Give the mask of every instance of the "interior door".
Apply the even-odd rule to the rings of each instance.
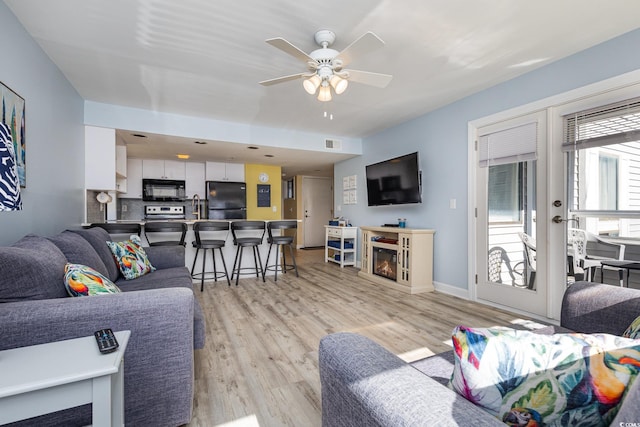
[[[542,111],[479,128],[477,132],[478,148],[476,152],[476,187],[477,204],[476,227],[476,297],[480,299],[542,316],[547,316],[548,264],[547,234],[549,229],[547,221],[548,193],[547,182],[548,178],[546,156],[547,148],[546,112]]]
[[[302,184],[303,203],[304,217],[303,221],[304,237],[304,247],[319,247],[324,246],[325,234],[324,225],[328,225],[328,221],[333,217],[333,200],[332,181],[330,178],[316,177],[303,177]]]

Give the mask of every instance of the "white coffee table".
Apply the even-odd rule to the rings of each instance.
[[[99,351],[93,336],[7,350],[0,352],[0,425],[93,402],[93,427],[124,425],[123,370],[123,358],[131,331],[114,332],[120,347],[116,352],[102,355]]]

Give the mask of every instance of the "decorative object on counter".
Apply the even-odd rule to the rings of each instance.
[[[144,234],[150,246],[165,246],[178,245],[185,246],[185,239],[187,231],[187,224],[183,222],[153,221],[150,221],[144,224]],[[162,240],[157,240],[159,238]]]
[[[237,248],[231,279],[236,276],[236,287],[238,284],[238,280],[242,270],[247,269],[254,270],[257,277],[263,276],[263,282],[265,281],[258,246],[262,244],[265,232],[265,221],[233,221],[231,224],[231,230],[234,242]],[[255,269],[251,267],[242,268],[242,255],[244,247],[251,247],[253,251]],[[255,231],[263,231],[259,236],[255,236]]]
[[[112,196],[107,193],[102,191],[102,192],[97,193],[96,198],[96,199],[100,204],[100,212],[101,210],[103,216],[103,220],[106,221],[107,219],[107,210],[106,206],[107,204],[112,202],[113,200]]]
[[[108,241],[107,244],[118,264],[119,269],[125,279],[130,280],[135,279],[153,271],[155,271],[155,267],[151,264],[141,244],[140,236],[133,234],[128,241],[116,242]]]
[[[283,274],[290,270],[295,270],[296,277],[299,277],[297,266],[293,249],[293,244],[297,229],[297,220],[271,221],[267,223],[267,228],[269,248],[263,271],[263,282],[265,278],[266,271],[272,269],[276,272],[274,280],[277,281],[277,274],[279,269]],[[269,259],[273,245],[276,245],[276,249],[275,264],[269,266]],[[285,251],[285,245],[289,250],[293,264],[287,265]],[[273,230],[279,230],[282,234],[278,236],[273,236]],[[282,247],[282,262],[278,265],[280,258],[279,253]],[[294,230],[289,234],[284,234],[287,230]]]
[[[398,226],[401,228],[406,228],[406,218],[398,218]]]
[[[194,224],[193,229],[196,240],[192,242],[193,247],[196,248],[196,252],[191,270],[191,274],[192,278],[200,277],[201,281],[201,292],[203,291],[205,278],[206,250],[212,249],[213,270],[213,278],[216,283],[218,278],[226,277],[229,287],[231,284],[222,249],[225,245],[228,235],[230,227],[229,222],[221,221],[199,221]],[[215,249],[219,250],[220,255],[225,273],[218,273],[216,264],[215,253]],[[196,263],[200,249],[204,250],[202,258],[202,269],[201,273],[194,273]],[[214,238],[222,236],[224,233],[224,238]]]
[[[0,82],[0,90],[2,101],[2,112],[1,123],[5,124],[11,135],[12,149],[7,153],[13,152],[13,158],[15,170],[20,187],[26,187],[26,142],[25,135],[26,131],[25,124],[25,100],[10,88]],[[5,161],[5,151],[0,156],[0,165],[6,165],[9,163]]]
[[[201,218],[200,197],[198,194],[194,194],[192,199],[191,206],[194,214],[196,218],[196,220],[200,220]]]

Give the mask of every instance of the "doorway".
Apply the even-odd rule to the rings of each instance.
[[[302,182],[303,214],[304,248],[319,247],[325,246],[325,230],[324,225],[328,225],[330,220],[333,216],[333,180],[330,178],[318,177],[303,177]]]
[[[600,257],[640,260],[640,250],[634,232],[636,224],[640,227],[640,204],[633,204],[632,165],[640,156],[640,128],[615,126],[606,135],[572,134],[582,124],[590,126],[637,114],[640,126],[640,73],[630,73],[478,120],[470,123],[470,155],[469,159],[470,206],[475,208],[470,217],[470,261],[471,298],[559,321],[562,300],[565,290],[576,280],[589,279],[600,282],[600,273],[597,268],[586,272],[593,262],[581,260],[584,248]],[[538,123],[534,161],[520,149],[498,156],[495,151],[499,144],[482,145],[480,141],[485,135],[491,139],[527,123]],[[617,269],[605,269],[604,282],[619,286],[619,278]],[[520,134],[507,146],[513,149],[524,139]]]
[[[541,111],[479,128],[477,132],[476,169],[477,214],[476,219],[476,286],[477,298],[542,316],[547,313],[547,281],[543,279],[547,268],[544,255],[545,245],[537,245],[537,241],[545,241],[546,226],[544,218],[546,214],[537,207],[545,205],[546,195],[546,113]]]

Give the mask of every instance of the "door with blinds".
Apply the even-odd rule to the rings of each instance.
[[[562,150],[565,154],[567,182],[567,209],[564,215],[567,237],[567,257],[576,259],[570,265],[569,276],[574,275],[576,280],[585,279],[619,285],[621,280],[620,270],[606,265],[609,260],[627,260],[640,261],[640,180],[640,98],[632,98],[578,111],[563,115],[563,131]],[[631,275],[630,287],[640,288],[640,279],[635,275]],[[580,108],[578,103],[568,108]]]
[[[477,130],[476,147],[476,190],[477,202],[476,225],[476,298],[544,316],[547,310],[546,251],[546,245],[537,242],[543,242],[548,228],[546,218],[546,180],[547,176],[546,155],[546,113],[543,111],[482,127]]]

